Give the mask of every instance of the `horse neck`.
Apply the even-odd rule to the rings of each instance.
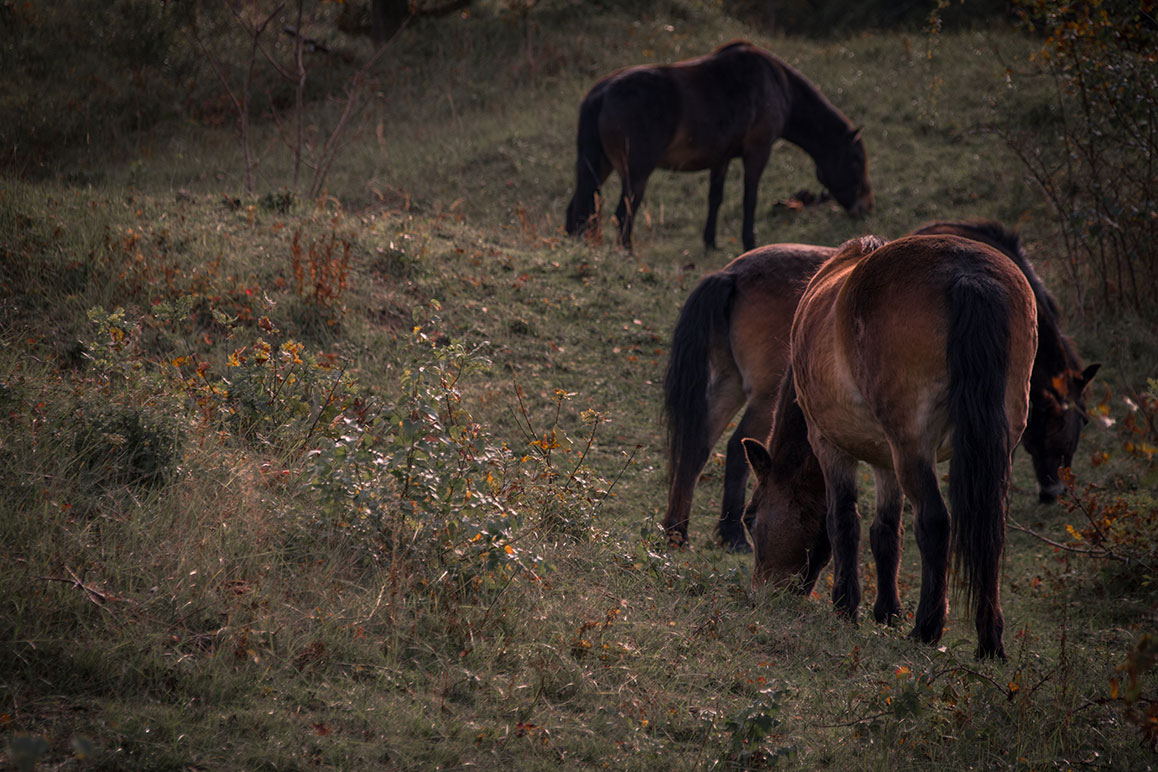
[[[808,474],[818,463],[808,439],[807,423],[803,411],[798,402],[793,373],[790,367],[784,376],[778,396],[773,425],[769,438],[769,450],[773,464],[772,475],[782,490],[789,495],[807,493],[809,488],[816,487],[815,474]]]
[[[814,160],[833,151],[835,143],[839,142],[853,130],[851,124],[824,96],[818,89],[792,68],[785,65],[782,69],[788,83],[791,105],[787,122],[782,136],[808,153]]]
[[[1080,370],[1080,364],[1071,345],[1061,332],[1056,319],[1039,297],[1038,302],[1038,348],[1031,375],[1034,393],[1041,388],[1052,387],[1054,377],[1072,370]]]

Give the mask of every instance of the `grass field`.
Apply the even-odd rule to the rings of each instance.
[[[827,40],[770,37],[724,16],[713,5],[670,0],[637,13],[560,1],[537,6],[525,20],[484,6],[473,17],[426,21],[404,31],[379,63],[370,102],[352,123],[319,199],[290,191],[292,158],[267,110],[252,124],[256,190],[245,191],[243,159],[231,119],[171,118],[6,168],[0,199],[0,765],[20,769],[878,769],[1141,770],[1153,768],[1157,543],[1154,329],[1132,318],[1095,316],[1072,303],[1050,210],[994,127],[1035,121],[1053,86],[1027,60],[1038,43],[1011,29],[870,32]],[[689,550],[670,551],[657,527],[667,495],[660,392],[671,325],[695,281],[739,254],[740,170],[731,169],[715,252],[701,248],[707,174],[655,173],[629,254],[612,242],[572,242],[561,231],[573,180],[575,119],[580,98],[600,75],[625,64],[683,59],[740,36],[762,43],[808,75],[864,131],[877,210],[856,221],[830,203],[798,210],[782,204],[796,190],[820,191],[810,159],[792,145],[777,145],[761,186],[757,239],[834,244],[867,231],[893,238],[933,219],[992,218],[1018,230],[1086,360],[1104,362],[1089,398],[1095,414],[1074,462],[1075,493],[1051,508],[1037,504],[1028,457],[1016,453],[1003,581],[1008,662],[975,661],[973,624],[954,609],[939,649],[906,640],[912,618],[896,629],[836,619],[825,574],[809,599],[750,587],[751,559],[713,546],[723,472],[722,444],[698,487]],[[316,143],[335,125],[349,68],[336,54],[311,62],[316,92],[305,112]],[[908,513],[900,592],[910,617],[917,604],[919,563]],[[325,27],[332,47],[365,58],[369,43]],[[871,517],[871,475],[864,469],[861,511]],[[204,69],[198,99],[218,88]],[[862,574],[874,597],[867,543]]]

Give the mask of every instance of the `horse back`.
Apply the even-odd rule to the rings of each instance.
[[[670,74],[670,67],[652,66],[634,66],[612,73],[594,86],[585,99],[585,104],[599,104],[596,126],[604,152],[614,168],[625,178],[629,169],[642,170],[643,174],[649,173],[675,135],[684,108],[682,96]]]
[[[721,271],[734,276],[736,289],[729,332],[729,340],[732,356],[741,375],[745,392],[749,400],[773,400],[788,362],[789,337],[793,318],[800,297],[817,267],[835,252],[834,248],[799,244],[775,244],[758,248],[738,257]]]
[[[741,155],[750,144],[769,144],[783,133],[790,106],[788,94],[789,83],[777,59],[749,44],[735,43],[702,57],[667,65],[629,67],[609,75],[593,87],[584,102],[600,104],[598,127],[605,151],[617,171],[632,170],[659,168],[690,171],[712,168],[723,161]]]
[[[767,147],[784,133],[791,107],[790,83],[782,64],[767,52],[745,43],[734,43],[699,59],[673,65],[670,72],[681,93],[684,108],[673,140],[657,164],[661,167],[676,170],[713,167],[724,160],[741,156],[749,147]]]

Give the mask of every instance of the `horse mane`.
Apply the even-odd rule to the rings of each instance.
[[[739,48],[750,48],[754,50],[761,50],[749,41],[744,39],[736,39],[721,45],[712,51],[712,55],[717,54],[729,50]]]
[[[834,258],[864,257],[888,243],[885,239],[870,234],[850,239],[840,246]]]
[[[815,158],[818,154],[826,151],[832,145],[847,137],[851,137],[858,131],[851,121],[827,98],[822,91],[798,70],[769,52],[758,49],[774,67],[778,69],[791,88],[794,107],[799,108],[791,111],[789,124],[785,126],[782,136],[787,140],[799,146]]]

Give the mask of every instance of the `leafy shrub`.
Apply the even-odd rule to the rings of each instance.
[[[1111,678],[1109,700],[1122,703],[1126,720],[1137,727],[1141,733],[1144,741],[1153,750],[1158,751],[1158,694],[1152,686],[1147,692],[1145,674],[1158,666],[1158,636],[1147,632],[1138,638],[1134,646],[1128,653],[1125,661],[1116,668],[1123,678]]]
[[[342,298],[347,287],[350,265],[352,240],[333,231],[317,240],[308,240],[303,245],[302,228],[294,231],[291,243],[291,268],[294,292],[311,312],[311,316],[324,321],[325,325],[335,326],[346,310]]]
[[[140,325],[129,322],[123,309],[107,312],[98,307],[88,313],[96,334],[95,339],[81,344],[80,349],[94,366],[88,389],[82,390],[75,411],[76,425],[72,449],[95,480],[107,484],[158,485],[166,481],[180,460],[183,435],[179,422],[181,415],[166,384],[144,365],[140,355]]]
[[[1113,572],[1132,586],[1158,588],[1158,500],[1152,492],[1158,479],[1158,381],[1151,379],[1148,391],[1123,397],[1121,402],[1127,407],[1121,419],[1112,418],[1108,397],[1091,409],[1115,435],[1116,449],[1095,451],[1091,459],[1093,465],[1117,472],[1119,476],[1111,485],[1088,483],[1083,486],[1069,470],[1063,470],[1068,493],[1060,500],[1073,521],[1065,526],[1071,540],[1066,549],[1105,561],[1117,570]]]
[[[727,717],[722,728],[730,737],[730,744],[723,762],[737,765],[741,770],[753,770],[770,768],[781,760],[792,756],[795,752],[792,747],[777,745],[777,730],[783,721],[779,716],[784,692],[771,688],[762,690],[752,703]]]
[[[1056,87],[1052,105],[1032,107],[1038,118],[1005,130],[1007,139],[1052,205],[1064,245],[1067,274],[1080,302],[1110,315],[1128,309],[1151,319],[1158,317],[1158,307],[1152,302],[1158,287],[1158,166],[1143,161],[1158,156],[1158,112],[1158,31],[1153,22],[1153,2],[1066,3],[1059,0],[1021,0],[1016,6],[1025,24],[1045,37],[1035,57],[1053,78]]]
[[[558,410],[551,428],[528,443],[530,450],[524,454],[494,440],[470,414],[461,391],[464,378],[490,364],[481,351],[425,333],[422,327],[415,327],[418,360],[403,369],[397,380],[401,396],[393,405],[364,404],[342,417],[340,433],[311,453],[311,480],[323,503],[324,525],[355,538],[367,558],[378,564],[424,563],[450,575],[463,590],[499,587],[520,574],[533,578],[544,568],[544,557],[533,548],[535,534],[562,533],[581,539],[598,505],[601,482],[582,469],[586,451],[590,446],[599,420],[588,414],[592,429],[586,448],[578,450],[558,425]]]

